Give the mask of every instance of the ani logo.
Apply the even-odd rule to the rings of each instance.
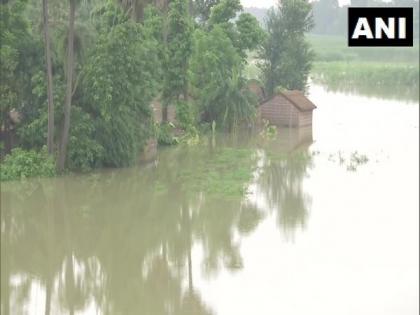
[[[402,7],[382,8],[362,8],[350,7],[348,10],[348,46],[413,46],[413,8]]]

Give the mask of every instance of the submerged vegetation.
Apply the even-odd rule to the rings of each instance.
[[[418,65],[405,63],[387,63],[351,62],[319,62],[314,65],[312,77],[315,83],[320,83],[326,86],[329,90],[347,92],[357,92],[363,95],[385,97],[393,99],[418,100],[419,94],[419,69]]]
[[[347,171],[353,172],[357,171],[358,167],[359,167],[368,163],[369,159],[367,155],[359,153],[358,151],[354,151],[347,155],[340,151],[336,154],[330,154],[328,158],[329,161],[333,162],[345,167]]]
[[[418,100],[419,94],[419,42],[415,41],[414,47],[348,47],[345,36],[315,35],[310,33],[307,37],[315,52],[315,60],[311,75],[314,82],[324,85],[330,90],[352,93],[356,92],[362,95],[400,99],[412,101]]]
[[[219,130],[231,132],[244,125],[251,126],[256,116],[257,98],[249,91],[246,73],[247,57],[250,53],[261,54],[264,65],[265,85],[273,87],[300,88],[305,85],[310,63],[309,47],[302,34],[310,27],[310,6],[306,0],[286,0],[273,9],[268,33],[263,29],[252,15],[244,13],[240,0],[195,1],[182,0],[145,2],[135,1],[93,0],[89,1],[21,0],[7,0],[0,3],[2,18],[0,28],[1,52],[1,116],[2,158],[14,148],[20,148],[20,154],[38,152],[47,144],[49,159],[56,163],[59,174],[67,170],[84,171],[100,167],[122,167],[134,164],[139,159],[146,145],[152,140],[158,140],[159,144],[196,143],[200,131],[211,125]],[[162,123],[154,121],[154,109],[151,105],[156,99],[162,106]],[[1,161],[15,166],[24,161],[15,153]],[[271,58],[272,44],[282,44],[282,49],[275,59]],[[169,106],[175,107],[176,119],[169,117]],[[7,179],[20,178],[18,173],[11,172]]]

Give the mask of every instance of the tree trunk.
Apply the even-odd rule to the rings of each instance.
[[[167,123],[168,121],[168,106],[170,105],[164,105],[163,103],[162,110],[162,123]]]
[[[50,45],[49,30],[48,7],[48,0],[43,0],[43,23],[44,29],[45,49],[47,80],[48,109],[48,122],[47,145],[49,154],[53,154],[54,150],[54,115],[53,92],[53,82],[52,71],[51,56]]]
[[[72,94],[72,87],[74,64],[74,31],[75,9],[76,5],[75,0],[70,0],[69,25],[68,43],[67,64],[67,71],[66,94],[64,108],[64,122],[61,142],[60,149],[58,165],[58,169],[61,173],[64,170],[66,159],[68,143],[69,139],[70,119],[71,108]]]

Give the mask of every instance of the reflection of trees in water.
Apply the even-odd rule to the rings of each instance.
[[[270,209],[274,209],[277,215],[278,223],[286,235],[292,235],[296,228],[305,226],[309,213],[308,208],[310,204],[310,197],[304,193],[302,186],[303,180],[312,164],[312,157],[308,150],[309,147],[312,142],[312,130],[307,130],[292,129],[290,130],[279,130],[280,137],[265,149],[266,154],[264,164],[263,171],[258,183]]]
[[[157,170],[134,169],[87,176],[78,176],[48,180],[30,181],[35,187],[30,195],[20,199],[18,191],[13,191],[13,183],[2,195],[3,201],[2,226],[7,227],[2,229],[2,314],[14,313],[30,302],[30,284],[37,278],[45,289],[46,313],[73,313],[87,308],[93,299],[101,312],[116,314],[175,314],[211,314],[195,290],[192,275],[193,258],[191,253],[193,244],[201,242],[205,251],[207,269],[216,272],[221,261],[227,266],[236,266],[240,263],[239,245],[233,241],[234,232],[241,210],[241,197],[232,199],[224,203],[189,190],[190,183],[180,180],[179,172],[194,159],[185,160],[183,152],[168,154]],[[9,287],[12,275],[21,275],[28,280],[17,288]],[[10,298],[19,291],[20,300]],[[183,279],[188,279],[188,287],[183,286]],[[165,182],[163,190],[155,188]]]
[[[25,183],[10,184],[2,188],[1,247],[2,253],[1,276],[1,314],[13,314],[29,303],[32,283],[38,280],[45,290],[45,314],[66,313],[73,314],[94,305],[103,314],[211,314],[211,310],[207,307],[194,287],[193,266],[200,264],[207,275],[216,274],[221,267],[236,271],[244,265],[240,250],[240,237],[252,232],[263,218],[262,211],[239,195],[221,196],[195,190],[204,175],[185,177],[186,171],[195,175],[204,164],[218,158],[219,149],[209,144],[209,147],[171,149],[161,154],[158,167],[139,168],[52,179],[32,180]],[[299,194],[299,180],[303,177],[305,166],[290,159],[285,162],[268,164],[260,182],[272,205],[277,204],[282,223],[294,228],[297,222],[303,222],[307,212],[303,194]],[[193,261],[192,248],[198,244],[203,250],[203,262]],[[255,167],[253,159],[246,158],[242,160],[250,170]],[[22,279],[17,286],[10,286],[13,275]],[[213,179],[212,185],[223,184],[223,177]],[[241,175],[236,180],[244,182],[246,177]]]
[[[180,260],[191,251],[191,244],[182,246],[186,249],[177,251],[171,248],[180,238],[188,239],[178,233],[176,211],[168,211],[169,216],[161,216],[160,209],[152,207],[149,198],[144,198],[152,191],[139,176],[123,182],[112,173],[105,177],[93,178],[92,182],[77,178],[65,183],[58,179],[52,182],[40,181],[36,189],[27,199],[21,200],[11,191],[2,195],[5,210],[2,214],[2,233],[2,297],[1,302],[2,314],[12,314],[29,302],[31,281],[39,280],[45,289],[46,314],[65,313],[73,314],[77,311],[85,309],[94,299],[102,313],[121,314],[172,314],[210,314],[191,286],[186,292],[181,283],[183,275],[172,267],[170,253]],[[10,287],[11,275],[22,275],[27,281],[15,288]],[[46,202],[52,200],[57,202],[50,205]],[[130,198],[137,192],[138,198]],[[19,299],[10,298],[19,294]],[[137,184],[138,179],[143,185]],[[17,227],[12,231],[11,226]]]

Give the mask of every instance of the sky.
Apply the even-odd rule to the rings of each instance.
[[[245,7],[251,7],[268,8],[272,6],[276,3],[277,3],[277,0],[241,0],[242,5]],[[349,0],[339,0],[340,5],[348,4],[351,1]]]

